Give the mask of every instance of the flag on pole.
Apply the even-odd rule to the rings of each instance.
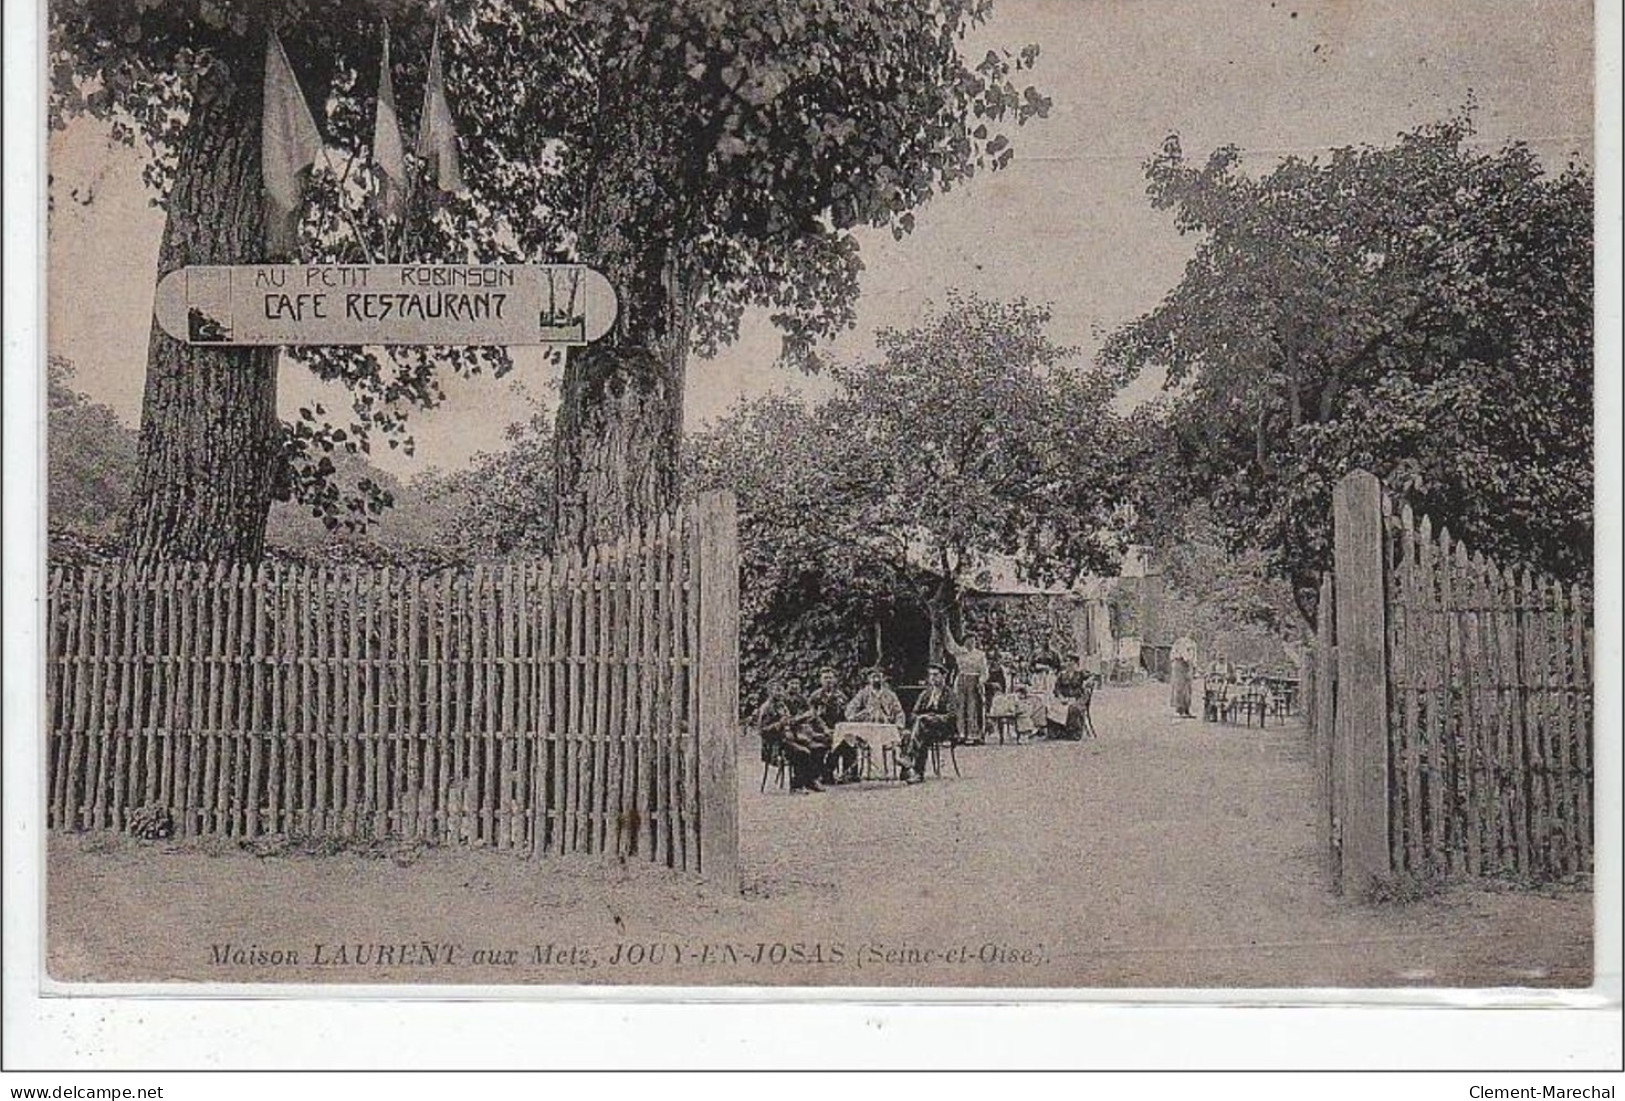
[[[266,202],[266,242],[273,255],[289,255],[297,252],[298,226],[304,177],[324,150],[322,139],[278,36],[273,31],[268,40],[263,93],[262,138],[262,176]]]
[[[439,42],[439,30],[437,26],[432,44],[427,81],[417,143],[417,155],[423,159],[439,190],[446,192],[458,190],[462,186],[454,123],[445,91],[443,70]]]
[[[387,220],[398,216],[403,209],[407,186],[407,176],[403,141],[392,85],[388,29],[385,23],[373,143],[373,157],[380,176],[377,201],[380,215]]]

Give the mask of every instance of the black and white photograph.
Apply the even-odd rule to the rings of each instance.
[[[1599,751],[1617,767],[1618,727],[1597,738],[1596,548],[1594,8],[1573,0],[53,0],[45,8],[45,520],[38,669],[37,747],[45,979],[61,992],[107,985],[996,990],[1588,991],[1598,982],[1595,877],[1617,876],[1618,842],[1600,834]]]

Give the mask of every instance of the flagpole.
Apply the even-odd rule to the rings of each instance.
[[[423,158],[424,135],[431,106],[429,97],[433,60],[437,54],[441,27],[439,4],[431,0],[429,12],[434,21],[431,43],[430,59],[430,70],[426,75],[425,97],[420,109],[415,154],[417,161],[416,167],[409,163],[407,170],[409,188],[405,214],[403,214],[402,252],[404,260],[409,239],[407,235],[407,215],[411,214],[419,198],[418,193],[419,186],[427,175],[428,164]]]
[[[382,246],[385,263],[389,263],[404,239],[410,202],[411,174],[405,158],[398,108],[394,94],[391,70],[391,37],[389,20],[382,19],[382,38],[378,98],[373,136],[372,157],[376,172],[376,199],[382,223]],[[391,165],[397,157],[403,179],[399,203],[386,202],[395,183]],[[391,206],[398,206],[398,225],[392,226]],[[388,111],[389,133],[384,128],[386,106]],[[390,139],[386,150],[386,136]]]
[[[339,177],[339,191],[342,196],[343,190],[356,159],[356,155],[352,152],[346,154],[346,162],[343,171]],[[362,243],[365,251],[365,239],[363,238]],[[387,263],[387,255],[385,258]]]
[[[431,0],[430,12],[434,19],[428,70],[416,141],[417,172],[407,171],[414,204],[423,201],[418,192],[425,190],[431,169],[435,177],[433,185],[437,195],[456,191],[462,188],[456,145],[455,125],[446,96],[440,41],[443,25],[440,3]]]
[[[333,163],[328,147],[324,143],[322,147],[323,158],[329,171],[336,179],[339,185],[337,195],[340,215],[360,244],[368,264],[374,264],[375,260],[369,244],[352,217],[344,203],[343,186],[344,179],[340,177]]]
[[[398,231],[396,238],[398,258],[405,263],[410,240],[410,234],[412,217],[416,203],[418,185],[422,174],[409,158],[405,163],[406,185]],[[434,41],[437,42],[439,34],[439,18],[438,3],[430,3],[430,14],[435,20]],[[385,33],[388,33],[387,19],[385,25]],[[419,128],[421,132],[422,122],[420,117]],[[431,56],[435,47],[431,45]]]
[[[339,175],[326,142],[315,120],[274,27],[267,38],[265,103],[262,108],[262,184],[271,197],[270,204],[277,213],[276,248],[302,255],[304,242],[298,228],[305,205],[304,173],[314,170],[316,149],[337,183],[338,212],[362,246],[369,263],[373,262],[370,246],[359,231],[343,201],[345,178]],[[280,241],[285,231],[292,239]]]
[[[409,239],[410,225],[416,198],[417,173],[409,162],[406,170],[407,186],[402,207],[402,211],[396,241],[398,258],[405,263]]]
[[[442,28],[441,4],[431,0],[430,13],[434,20],[430,54],[430,64],[413,157],[403,165],[405,184],[400,223],[395,239],[400,260],[404,261],[411,250],[415,236],[414,215],[422,200],[421,192],[427,180],[432,162],[442,190],[455,190],[445,187],[446,167],[440,149],[431,155],[427,148],[431,138],[437,131],[432,117],[437,105],[449,116],[449,106],[445,101],[439,44]],[[452,161],[450,171],[454,178],[458,175],[455,145],[455,132],[452,128],[450,154]],[[390,236],[386,224],[385,243],[387,252]],[[388,40],[388,25],[385,21],[386,44]]]
[[[402,261],[406,261],[411,235],[413,214],[418,203],[418,187],[422,172],[408,159],[406,170],[407,184],[397,242],[399,255]]]

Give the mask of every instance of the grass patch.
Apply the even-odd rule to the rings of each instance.
[[[1550,878],[1534,878],[1519,872],[1496,870],[1475,876],[1434,874],[1419,876],[1408,872],[1372,877],[1363,895],[1364,902],[1379,905],[1406,905],[1437,898],[1454,888],[1463,888],[1493,894],[1528,894],[1554,899],[1592,890],[1591,875],[1582,873]]]
[[[1386,876],[1373,876],[1364,894],[1366,902],[1376,905],[1409,905],[1435,897],[1443,891],[1444,881],[1436,876],[1419,876],[1409,873],[1402,872]]]
[[[105,855],[123,851],[127,846],[123,835],[111,832],[98,831],[81,835],[79,846],[82,852],[92,854]]]
[[[426,840],[414,839],[318,836],[294,834],[268,836],[237,842],[241,849],[262,859],[309,857],[320,858],[348,855],[366,859],[386,859],[401,867],[412,865],[434,846]]]

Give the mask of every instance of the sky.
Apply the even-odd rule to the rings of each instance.
[[[920,209],[916,231],[898,243],[885,231],[862,235],[863,274],[857,326],[826,350],[838,358],[860,358],[871,352],[877,328],[912,326],[953,287],[997,298],[1022,296],[1054,305],[1053,337],[1091,356],[1105,333],[1152,308],[1177,282],[1194,245],[1146,201],[1142,165],[1169,133],[1178,133],[1188,157],[1201,157],[1223,143],[1243,148],[1247,169],[1260,172],[1286,154],[1312,156],[1341,145],[1389,142],[1400,132],[1451,114],[1473,99],[1482,144],[1528,141],[1552,167],[1592,156],[1592,7],[1576,0],[996,0],[994,19],[970,49],[1037,43],[1042,53],[1030,80],[1055,101],[1051,116],[1015,134],[1016,158],[1008,170],[983,176]],[[142,187],[139,155],[112,145],[93,123],[78,123],[53,139],[50,164],[57,200],[48,235],[48,342],[75,363],[77,387],[138,424],[161,216]],[[462,465],[477,451],[501,448],[503,427],[554,401],[558,370],[527,351],[506,378],[446,379],[444,405],[412,414],[416,455],[381,451],[374,460],[399,475]],[[774,366],[779,339],[761,315],[750,315],[737,342],[712,360],[690,359],[685,414],[690,429],[703,425],[744,397],[790,388],[817,395],[825,384]],[[296,364],[283,363],[278,396],[286,415],[312,400],[343,400]]]

